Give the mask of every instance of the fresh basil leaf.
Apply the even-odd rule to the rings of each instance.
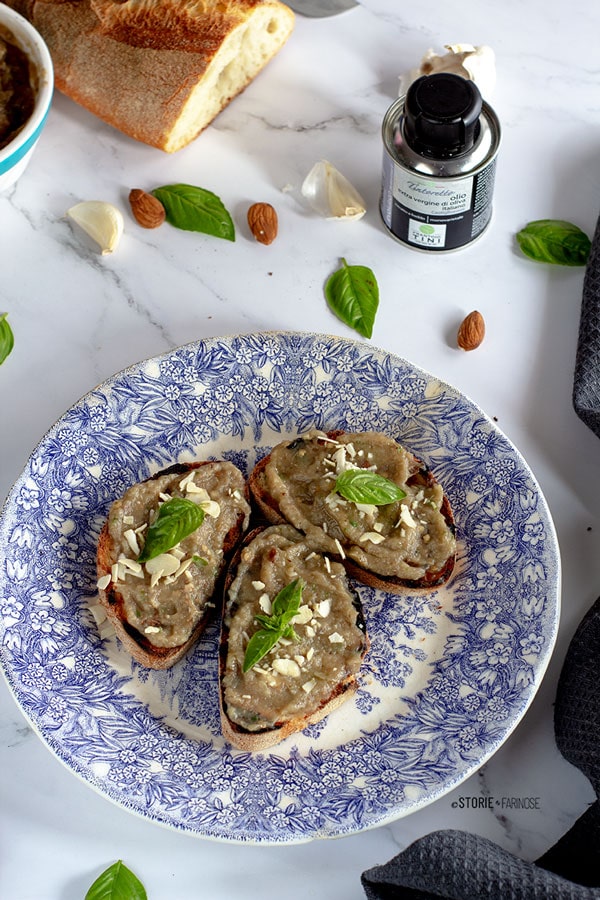
[[[208,190],[188,184],[170,184],[153,189],[152,194],[164,205],[167,221],[172,225],[180,229],[204,233],[235,242],[235,229],[233,221],[229,213],[218,196]]]
[[[119,860],[106,869],[94,882],[85,895],[85,900],[147,900],[147,894],[143,885],[130,869]]]
[[[274,630],[265,630],[261,629],[252,636],[249,641],[246,650],[243,665],[243,672],[245,673],[260,661],[278,642],[282,635],[278,629]]]
[[[282,618],[284,624],[288,624],[289,622],[298,612],[302,595],[304,584],[300,579],[295,579],[278,593],[273,602],[272,607],[272,616]]]
[[[256,615],[255,619],[265,630],[276,631],[280,631],[280,623],[278,618],[265,615]]]
[[[406,496],[406,492],[392,481],[374,472],[363,469],[348,469],[340,474],[336,480],[335,491],[346,499],[356,503],[361,503],[379,506],[384,505],[400,500]]]
[[[304,584],[300,579],[295,579],[281,590],[276,596],[272,605],[272,612],[271,616],[261,615],[255,615],[256,621],[263,626],[250,638],[246,650],[243,665],[243,672],[246,672],[259,662],[278,642],[281,638],[294,639],[296,635],[290,623],[299,610]]]
[[[561,220],[543,219],[528,223],[516,236],[517,241],[523,253],[535,261],[568,266],[584,266],[587,262],[591,247],[591,242],[588,236],[577,226],[567,221]]]
[[[203,509],[192,501],[184,498],[174,497],[160,505],[157,518],[148,528],[144,546],[138,558],[138,562],[145,562],[175,547],[179,542],[192,533],[201,525],[204,520],[205,514]]]
[[[0,365],[4,362],[12,350],[14,345],[14,335],[7,319],[7,313],[0,313]]]
[[[379,290],[376,278],[371,269],[367,267],[347,264],[346,260],[342,259],[343,266],[330,276],[325,286],[325,295],[328,304],[337,317],[364,337],[371,338],[376,314],[379,303]]]

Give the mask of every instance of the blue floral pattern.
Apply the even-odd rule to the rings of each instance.
[[[533,698],[550,658],[558,624],[560,568],[555,532],[545,501],[525,461],[483,413],[454,389],[404,361],[363,343],[311,334],[265,333],[201,341],[129,368],[83,398],[43,438],[11,492],[0,519],[0,633],[2,669],[19,704],[49,747],[75,772],[115,802],[150,819],[197,835],[235,841],[282,843],[352,833],[404,815],[443,795],[480,766],[512,731]],[[110,503],[132,483],[173,462],[196,458],[227,458],[247,473],[275,442],[311,428],[385,431],[428,463],[447,490],[457,520],[459,553],[453,581],[439,591],[400,598],[359,586],[372,642],[357,697],[323,721],[261,755],[232,750],[220,735],[217,684],[218,625],[211,626],[188,656],[168,672],[151,672],[130,661],[115,636],[96,624],[96,541]]]

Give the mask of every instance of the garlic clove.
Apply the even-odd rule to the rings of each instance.
[[[99,245],[103,255],[112,253],[117,247],[123,234],[124,226],[123,216],[119,209],[107,202],[101,201],[83,201],[67,210],[67,215]]]
[[[360,219],[366,212],[365,201],[345,176],[326,160],[322,160],[315,164],[303,182],[301,193],[315,211],[326,218],[346,220]]]
[[[441,72],[450,72],[461,76],[476,83],[483,97],[489,97],[493,91],[496,81],[496,73],[495,54],[492,48],[486,45],[476,46],[466,43],[445,45],[446,54],[438,55],[434,50],[429,49],[423,57],[419,67],[411,70],[400,77],[400,94],[404,94],[412,82],[423,75],[429,75]]]

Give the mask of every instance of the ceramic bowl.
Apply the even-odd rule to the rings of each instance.
[[[0,2],[0,37],[19,47],[30,59],[30,78],[36,94],[32,113],[28,120],[7,145],[0,149],[0,191],[5,191],[15,183],[25,170],[43,129],[51,103],[53,91],[53,69],[52,62],[47,46],[39,33],[24,17]]]

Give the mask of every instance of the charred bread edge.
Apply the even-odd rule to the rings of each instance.
[[[219,697],[222,732],[226,740],[239,749],[257,751],[265,750],[279,743],[291,734],[301,731],[309,725],[319,722],[352,696],[358,690],[358,680],[356,675],[351,675],[337,685],[329,698],[316,710],[308,716],[294,718],[259,731],[249,731],[231,721],[227,715],[223,689],[223,679],[225,675],[229,632],[225,624],[225,616],[228,611],[227,594],[234,579],[243,549],[251,544],[253,540],[270,525],[261,524],[249,531],[237,549],[230,563],[225,577],[223,611],[219,649]],[[369,648],[369,644],[363,607],[359,596],[352,586],[348,585],[357,615],[356,623],[364,636],[363,659]],[[282,521],[275,524],[289,524]]]
[[[408,591],[420,591],[431,590],[444,584],[450,579],[455,566],[456,554],[451,555],[441,569],[427,572],[421,579],[400,579],[371,572],[347,557],[343,558],[339,555],[328,553],[330,557],[342,563],[348,572],[359,581],[371,587],[380,589],[390,593],[404,594]],[[276,502],[262,487],[262,478],[270,457],[269,454],[257,463],[249,478],[249,485],[252,498],[264,517],[273,524],[278,524],[286,521],[282,515]],[[412,486],[419,485],[430,487],[437,483],[431,471],[423,462],[413,455],[415,462],[415,471],[409,477],[406,483]],[[451,533],[456,534],[453,512],[445,491],[440,511]],[[342,429],[326,432],[326,437],[335,440],[345,433]],[[288,443],[289,446],[304,439],[301,435]]]
[[[170,667],[183,657],[196,642],[211,620],[219,611],[218,607],[222,593],[222,585],[227,568],[228,557],[234,550],[241,536],[244,516],[241,512],[236,525],[231,528],[226,537],[223,546],[223,561],[220,574],[213,593],[214,600],[220,599],[213,607],[207,606],[202,616],[187,641],[177,647],[169,648],[154,646],[147,637],[130,624],[124,616],[122,596],[112,583],[104,590],[99,590],[99,599],[123,644],[137,662],[149,668],[158,669],[165,669]],[[98,573],[99,577],[110,572],[110,568],[104,560],[110,557],[110,541],[107,518],[100,534],[98,544]],[[153,481],[164,475],[184,474],[190,471],[215,462],[215,459],[185,463],[175,463],[142,481]],[[246,484],[246,495],[249,490]]]

